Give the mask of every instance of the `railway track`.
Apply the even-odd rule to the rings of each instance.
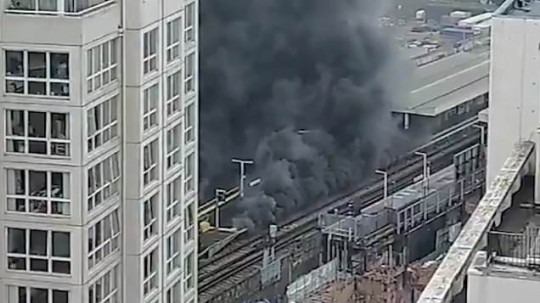
[[[316,232],[318,214],[336,209],[341,213],[348,211],[348,206],[352,201],[355,206],[355,210],[359,210],[379,201],[383,196],[382,180],[377,180],[369,185],[340,197],[327,201],[289,220],[282,225],[277,236],[276,251],[282,250],[307,233]],[[201,294],[205,292],[236,274],[246,270],[261,261],[263,252],[260,248],[264,242],[262,235],[257,237],[247,237],[237,242],[232,250],[225,254],[221,255],[206,264],[199,269],[199,290]],[[430,147],[423,147],[430,157],[432,171],[436,171],[452,164],[454,154],[478,142],[479,134],[473,131],[463,133],[450,140],[438,141]],[[412,179],[422,173],[422,161],[416,156],[402,158],[403,164],[396,164],[387,171],[396,173],[391,177],[396,181],[393,191],[398,191],[413,183]]]

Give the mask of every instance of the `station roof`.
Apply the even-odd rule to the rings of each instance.
[[[489,88],[489,52],[487,48],[475,51],[458,53],[442,59],[422,67],[417,68],[413,76],[411,93],[402,102],[395,107],[393,111],[397,113],[407,113],[425,116],[436,116],[464,102],[475,98],[488,92]]]

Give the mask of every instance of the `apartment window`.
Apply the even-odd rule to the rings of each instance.
[[[184,89],[186,94],[190,93],[195,91],[195,81],[194,77],[195,69],[195,53],[193,52],[188,55],[187,56],[185,60],[184,75]]]
[[[166,49],[167,57],[167,62],[172,62],[180,57],[181,39],[181,27],[182,25],[181,18],[177,18],[167,23],[167,45]]]
[[[6,152],[66,157],[70,155],[70,127],[69,114],[63,113],[45,112],[18,110],[6,110]]]
[[[167,153],[166,157],[167,169],[170,169],[177,166],[181,164],[181,150],[182,126],[183,125],[179,124],[167,131]]]
[[[157,70],[157,62],[158,58],[157,54],[158,42],[158,28],[156,28],[144,33],[143,42],[144,51],[143,56],[143,66],[145,75],[149,73]]]
[[[16,228],[8,228],[8,255],[8,268],[12,270],[16,270],[65,274],[71,274],[70,243],[70,233],[44,230]]]
[[[157,281],[158,275],[158,261],[157,248],[145,256],[143,260],[143,292],[146,297],[149,294],[153,291],[157,289],[158,285]]]
[[[167,184],[166,218],[166,222],[168,223],[181,216],[181,211],[180,207],[181,199],[181,177],[178,177],[171,182]]]
[[[7,286],[8,296],[8,303],[69,303],[69,292],[64,290],[51,289],[47,288],[35,287],[15,286],[9,285]]]
[[[195,139],[195,128],[194,130],[195,122],[195,105],[196,104],[192,103],[187,106],[185,114],[185,124],[184,143],[187,144],[193,142]]]
[[[188,242],[194,239],[195,227],[195,207],[193,202],[192,202],[186,207],[185,211],[184,230],[185,228],[184,242]]]
[[[179,281],[176,283],[168,289],[167,288],[165,303],[180,303],[181,301],[181,282]]]
[[[118,289],[118,265],[112,269],[99,278],[93,283],[89,286],[88,293],[88,303],[117,303],[119,290]]]
[[[87,60],[87,92],[89,93],[107,85],[117,79],[118,75],[118,39],[113,39],[90,49],[86,52]]]
[[[158,125],[158,113],[159,91],[159,87],[158,82],[150,87],[144,90],[143,97],[143,130],[146,131]]]
[[[186,195],[194,190],[194,176],[195,162],[194,153],[190,153],[186,158],[184,168],[184,178],[185,176],[184,185],[184,191]]]
[[[88,171],[88,191],[87,208],[89,212],[101,204],[119,193],[119,181],[120,177],[118,153],[115,153],[101,162],[92,167]]]
[[[185,17],[184,32],[185,42],[187,43],[196,41],[195,40],[195,31],[194,27],[195,17],[195,2],[192,2],[185,7]]]
[[[5,63],[6,71],[6,93],[17,94],[65,97],[69,96],[69,54],[65,53],[5,50],[6,59]]]
[[[91,152],[105,144],[113,139],[118,137],[118,97],[116,96],[103,102],[88,110],[87,113],[87,144],[88,152]]]
[[[8,211],[23,213],[66,216],[70,216],[70,174],[62,172],[43,171],[18,169],[7,169],[7,207]]]
[[[157,139],[144,146],[143,161],[144,161],[143,166],[143,183],[145,187],[154,181],[157,181],[158,177],[158,139]]]
[[[186,258],[184,260],[184,292],[186,293],[191,290],[194,286],[194,270],[195,264],[194,253],[190,252]]]
[[[181,111],[181,98],[180,94],[181,90],[181,71],[179,71],[167,77],[167,98],[166,102],[167,118]]]
[[[169,275],[179,269],[181,265],[180,252],[180,247],[181,235],[180,230],[176,230],[171,236],[167,237],[166,244],[166,274]]]
[[[158,219],[157,215],[158,205],[158,194],[154,194],[151,198],[148,199],[143,202],[143,240],[145,241],[157,234],[158,230]]]
[[[88,229],[88,268],[90,269],[98,264],[108,256],[119,249],[119,239],[120,231],[118,210],[116,210],[111,213],[95,224]]]

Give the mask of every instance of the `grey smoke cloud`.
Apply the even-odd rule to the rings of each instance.
[[[264,226],[317,200],[356,184],[368,175],[372,175],[375,167],[390,156],[406,150],[409,144],[400,132],[390,113],[391,104],[404,92],[401,79],[407,78],[399,67],[391,42],[379,29],[377,19],[381,11],[381,1],[363,0],[201,0],[201,154],[201,188],[211,193],[214,188],[236,185],[238,181],[238,168],[231,163],[231,157],[255,159],[252,175],[263,178],[261,185],[246,192],[246,198],[239,203],[233,223],[247,227]],[[299,133],[300,128],[309,131]]]

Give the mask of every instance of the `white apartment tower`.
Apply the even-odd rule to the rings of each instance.
[[[197,244],[196,212],[198,183],[198,0],[0,0],[0,206],[0,303],[197,303]]]

